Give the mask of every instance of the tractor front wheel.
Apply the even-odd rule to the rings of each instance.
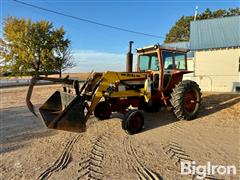
[[[144,117],[142,113],[138,110],[132,110],[128,112],[125,116],[124,120],[122,122],[122,128],[129,134],[135,134],[141,131],[144,125]]]
[[[95,108],[94,113],[95,117],[96,117],[100,120],[102,120],[109,119],[111,115],[112,111],[111,113],[111,108],[109,103],[105,101],[100,101],[102,102],[99,102]]]
[[[177,84],[173,90],[170,101],[172,106],[173,106],[173,111],[176,116],[179,120],[191,120],[195,118],[196,118],[200,108],[201,98],[201,91],[197,83],[193,81],[187,80],[186,80]]]

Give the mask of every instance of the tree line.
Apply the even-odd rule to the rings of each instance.
[[[194,16],[182,16],[169,31],[169,32],[166,36],[164,42],[167,43],[178,42],[185,41],[189,41],[190,35],[190,22],[194,20]],[[207,19],[224,17],[235,16],[240,15],[240,8],[230,8],[226,10],[220,9],[219,9],[215,11],[211,11],[208,7],[204,12],[197,14],[196,20],[200,20]]]

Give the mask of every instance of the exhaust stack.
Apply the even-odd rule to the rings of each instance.
[[[132,45],[134,42],[133,41],[129,41],[129,50],[127,54],[126,63],[126,72],[132,72],[133,60]]]

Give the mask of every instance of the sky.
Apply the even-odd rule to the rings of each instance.
[[[11,0],[0,0],[0,10],[1,20],[0,29],[2,30],[4,18],[8,16],[15,16],[21,18],[30,18],[34,21],[41,20],[47,20],[53,22],[54,27],[59,27],[63,26],[66,32],[66,37],[71,40],[71,47],[76,66],[66,72],[85,72],[93,70],[96,71],[103,71],[110,70],[121,71],[125,69],[125,55],[128,49],[128,43],[130,40],[134,41],[134,49],[149,45],[163,42],[165,36],[178,19],[182,16],[194,15],[195,7],[198,6],[198,12],[202,12],[209,7],[212,11],[218,9],[224,9],[240,7],[240,0],[157,0],[107,0],[38,0],[21,0],[21,1],[74,16],[122,28],[154,35],[161,36],[160,38],[146,36],[125,32],[96,25],[47,12],[37,9],[19,4]],[[0,32],[0,37],[2,37],[2,31]]]

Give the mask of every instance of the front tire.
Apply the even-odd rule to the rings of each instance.
[[[133,134],[139,133],[143,128],[144,124],[144,117],[142,113],[138,110],[132,110],[128,112],[125,116],[122,122],[122,127],[127,133],[132,135]]]
[[[173,111],[176,116],[179,120],[190,120],[195,119],[199,111],[201,102],[201,90],[196,82],[188,80],[185,81],[183,81],[177,84],[173,90],[170,101],[172,106],[173,106]]]

